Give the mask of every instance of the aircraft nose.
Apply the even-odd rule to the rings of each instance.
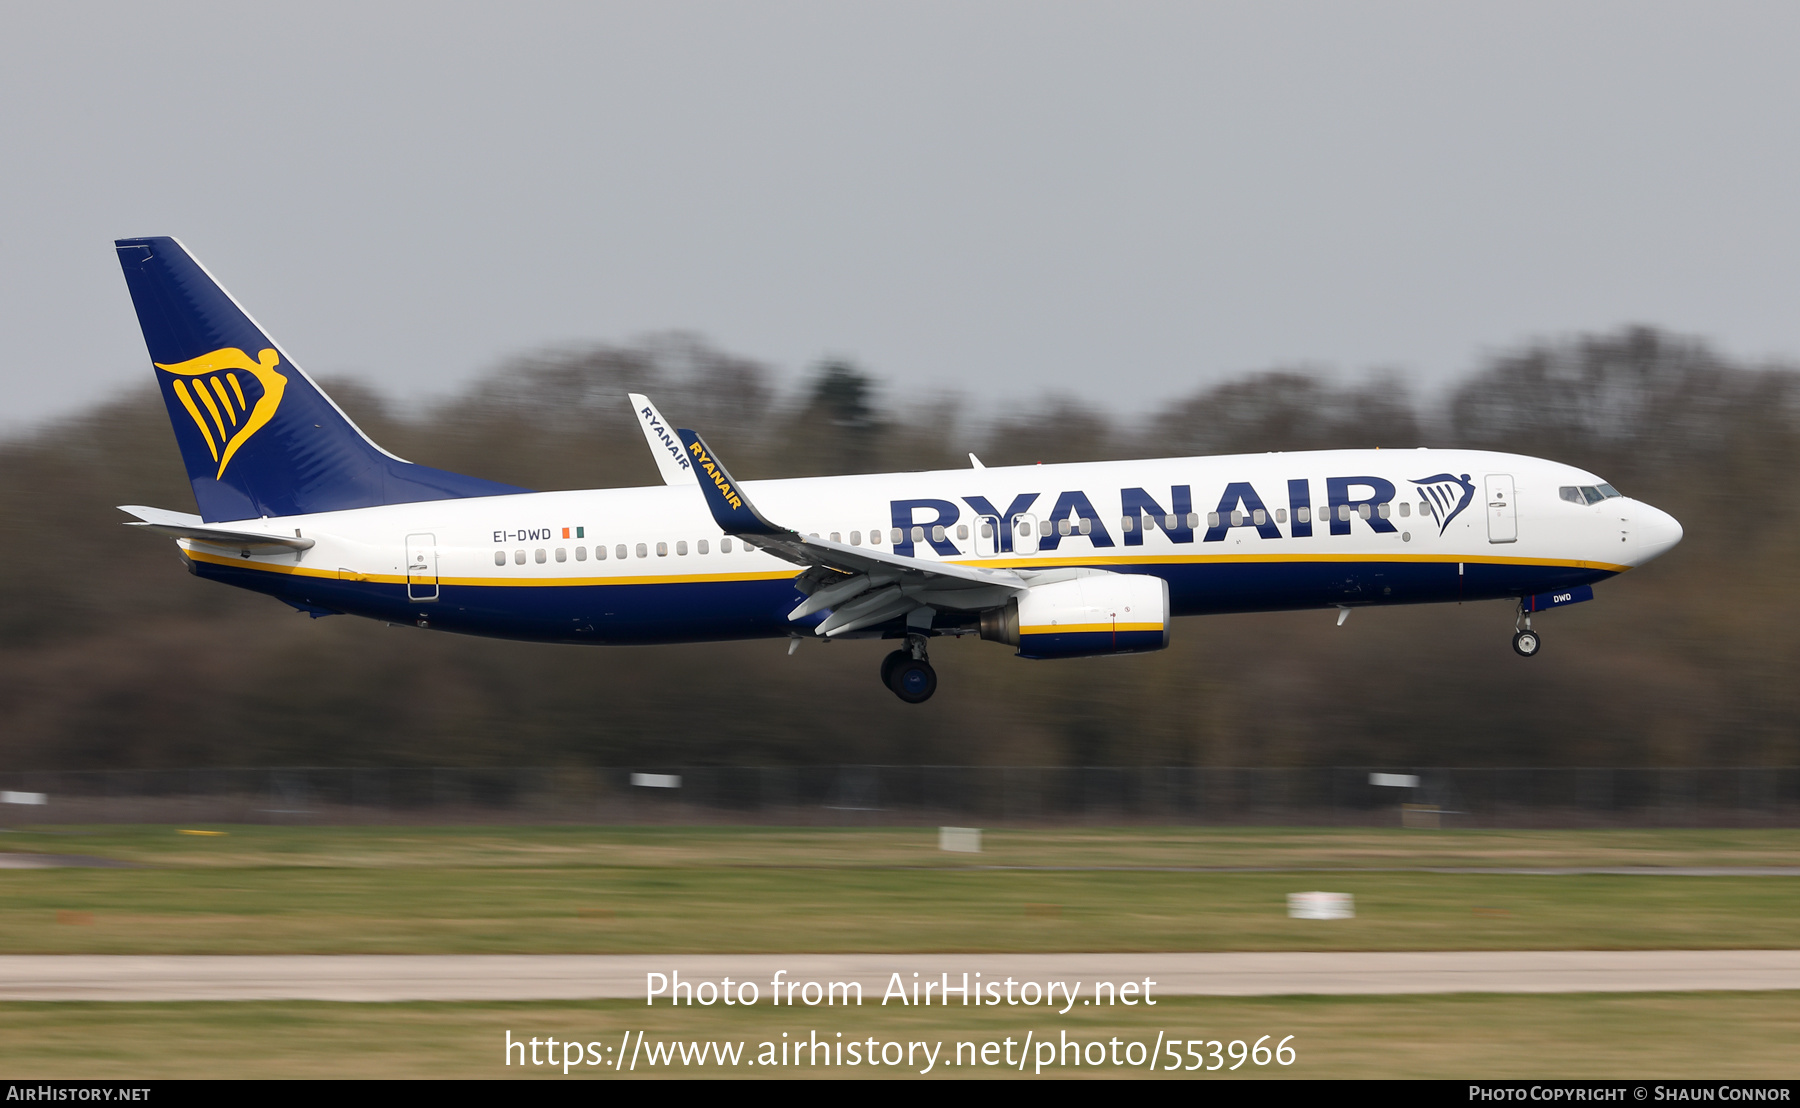
[[[1668,513],[1646,504],[1638,503],[1632,523],[1637,538],[1634,565],[1642,565],[1662,555],[1679,543],[1685,534],[1681,524]]]

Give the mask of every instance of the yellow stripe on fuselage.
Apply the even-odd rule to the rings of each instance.
[[[790,579],[800,571],[781,570],[756,572],[595,577],[554,577],[520,578],[439,576],[439,585],[502,587],[575,587],[650,584],[728,582]],[[185,552],[190,558],[210,563],[301,577],[337,579],[342,575],[337,568],[274,564],[255,561],[189,548]],[[356,571],[354,581],[403,585],[409,580],[405,574],[381,574]]]
[[[948,564],[978,568],[1043,568],[1080,567],[1104,569],[1112,566],[1271,563],[1380,563],[1384,562],[1494,564],[1585,569],[1619,573],[1629,570],[1629,566],[1594,561],[1490,556],[1419,554],[1366,555],[1336,554],[1246,554],[1170,555],[1120,555],[1082,558],[1064,557],[952,560]],[[441,585],[493,587],[576,587],[773,580],[793,578],[800,570],[774,571],[570,577],[438,577]],[[189,548],[186,553],[195,560],[288,575],[334,579],[340,576],[337,568],[274,564]],[[402,585],[408,580],[404,574],[359,574],[356,580]]]
[[[1102,555],[1087,557],[1056,556],[1019,558],[951,559],[951,564],[979,568],[1025,568],[1104,567],[1112,565],[1163,565],[1217,563],[1373,563],[1382,562],[1494,564],[1592,569],[1618,573],[1630,570],[1631,566],[1602,562],[1567,559],[1511,557],[1488,555],[1426,554],[1269,553],[1265,554],[1172,554]]]

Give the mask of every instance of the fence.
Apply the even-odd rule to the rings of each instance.
[[[1639,769],[1634,768],[1112,767],[827,766],[795,767],[663,767],[623,768],[258,768],[0,773],[0,823],[178,822],[183,821],[345,824],[424,823],[701,823],[1042,825],[1064,823],[1304,825],[1543,826],[1800,826],[1800,767]]]

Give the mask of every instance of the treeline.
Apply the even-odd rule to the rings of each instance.
[[[1638,329],[1538,345],[1493,358],[1446,396],[1425,400],[1394,379],[1341,383],[1300,372],[1265,372],[1198,390],[1146,415],[1120,420],[1068,397],[983,416],[948,398],[907,406],[855,366],[828,363],[790,393],[761,366],[687,338],[532,354],[428,413],[404,412],[352,382],[327,383],[335,398],[379,443],[412,460],[543,490],[657,483],[656,470],[624,401],[627,391],[647,391],[678,424],[702,427],[742,478],[964,466],[972,449],[988,464],[1347,447],[1470,446],[1547,456],[1586,467],[1683,521],[1687,541],[1659,562],[1600,587],[1598,601],[1542,617],[1543,654],[1525,662],[1508,648],[1512,614],[1507,603],[1357,611],[1341,629],[1328,611],[1184,619],[1161,655],[1030,663],[989,642],[944,642],[933,648],[943,685],[927,706],[903,706],[876,681],[881,643],[806,644],[791,658],[783,641],[629,649],[553,647],[472,639],[339,617],[314,621],[274,601],[186,576],[169,542],[127,530],[114,504],[193,508],[166,416],[151,386],[0,447],[0,769],[193,766],[790,763],[1588,765],[1800,764],[1800,694],[1791,673],[1800,643],[1800,594],[1793,569],[1800,509],[1800,376],[1789,368],[1740,365],[1697,342]]]

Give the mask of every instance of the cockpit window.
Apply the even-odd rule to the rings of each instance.
[[[1559,488],[1559,499],[1579,505],[1592,505],[1611,498],[1617,498],[1622,495],[1609,484],[1602,484],[1595,486],[1564,486]]]

